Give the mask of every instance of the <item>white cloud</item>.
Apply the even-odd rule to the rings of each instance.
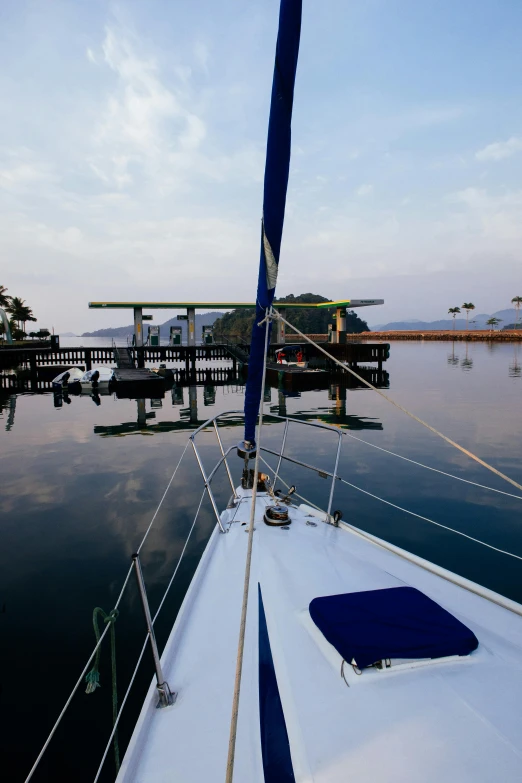
[[[520,248],[522,241],[522,190],[505,192],[493,195],[484,189],[470,187],[447,196],[449,202],[463,205],[464,209],[459,213],[452,216],[453,229],[459,232],[461,239],[468,242],[478,240],[477,250],[508,251],[520,256]]]
[[[416,107],[414,109],[404,112],[403,117],[404,121],[409,125],[413,127],[430,127],[451,122],[462,117],[466,110],[465,107],[458,105],[425,105]]]
[[[477,151],[475,156],[478,160],[485,161],[489,160],[498,161],[509,157],[518,152],[522,151],[522,138],[518,137],[512,137],[504,142],[496,142],[488,145],[481,150]]]
[[[356,192],[357,196],[362,197],[368,196],[372,194],[374,189],[372,184],[366,183],[364,184],[363,184],[358,188]]]
[[[92,49],[91,48],[87,48],[86,53],[88,60],[92,63],[96,65],[97,65],[97,61],[94,53]]]
[[[50,166],[46,163],[39,160],[31,149],[23,148],[3,150],[0,156],[0,189],[13,193],[22,193],[32,189],[38,183],[49,183],[55,179]]]
[[[197,42],[194,47],[194,54],[197,62],[200,67],[206,75],[208,72],[208,68],[209,58],[210,54],[208,48],[205,44],[201,42]]]
[[[91,169],[106,183],[114,183],[119,189],[128,185],[134,180],[133,168],[146,168],[158,172],[168,163],[178,165],[183,163],[179,156],[188,155],[199,148],[206,134],[205,122],[185,105],[181,91],[177,93],[165,86],[161,79],[156,60],[137,55],[135,43],[126,35],[107,28],[102,48],[104,61],[118,75],[118,85],[108,98],[103,117],[95,133],[94,141],[96,152],[90,161]]]

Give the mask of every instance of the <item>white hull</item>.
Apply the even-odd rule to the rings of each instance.
[[[258,642],[258,583],[261,588],[274,666],[286,725],[295,780],[322,783],[376,783],[441,783],[514,783],[522,780],[522,734],[519,723],[522,700],[522,607],[454,575],[446,580],[444,571],[404,553],[345,526],[335,527],[309,515],[308,507],[290,508],[290,530],[267,526],[263,520],[264,508],[273,502],[267,494],[259,494],[257,504],[234,778],[239,783],[265,783],[261,753]],[[158,710],[156,688],[153,682],[118,777],[118,782],[175,780],[179,783],[222,783],[225,776],[250,506],[251,491],[238,490],[239,504],[221,515],[226,534],[214,531],[187,594],[162,657],[164,676],[178,696],[175,705]],[[343,668],[349,688],[340,673],[342,659],[310,619],[308,606],[315,597],[402,586],[411,585],[440,604],[472,630],[479,640],[479,649],[462,658],[406,663],[386,670],[366,669],[359,677],[348,665]],[[454,582],[470,585],[475,593]]]

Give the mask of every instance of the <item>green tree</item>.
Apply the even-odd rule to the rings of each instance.
[[[18,329],[20,329],[25,332],[25,326],[27,321],[37,322],[30,307],[26,305],[25,301],[19,297],[12,297],[7,308],[6,308],[16,323]]]
[[[522,296],[515,296],[511,301],[511,303],[515,305],[516,311],[515,329],[516,327],[517,329],[518,324],[520,308],[522,304]]]
[[[502,320],[495,317],[492,317],[486,321],[486,324],[492,328],[493,330]]]
[[[454,308],[449,308],[448,313],[452,314],[453,320],[453,328],[455,331],[456,327],[456,323],[455,319],[457,314],[461,312],[459,307],[452,307]]]
[[[466,312],[466,330],[468,330],[468,328],[469,312],[474,310],[475,309],[475,305],[474,304],[470,302],[471,303],[464,303],[462,306],[462,310],[463,308]]]
[[[255,308],[238,309],[224,315],[214,323],[214,334],[217,341],[224,336],[230,339],[239,338],[250,342],[252,327],[255,315]],[[287,311],[287,319],[305,334],[326,334],[335,308],[312,308],[293,308]],[[291,294],[278,300],[274,300],[274,305],[277,309],[278,303],[288,302],[308,304],[327,303],[331,300],[316,294],[307,293],[296,296]],[[347,311],[346,320],[347,331],[351,333],[359,333],[370,330],[367,323],[358,317],[354,311]],[[291,339],[291,332],[289,332],[288,338]]]
[[[9,307],[10,301],[10,297],[6,294],[7,290],[7,288],[1,285],[0,286],[0,307],[7,309]]]

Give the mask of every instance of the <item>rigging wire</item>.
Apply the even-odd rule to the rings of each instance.
[[[522,561],[522,557],[506,550],[494,546],[474,537],[443,524],[404,508],[357,486],[340,477],[339,478],[340,481],[356,490],[392,507],[396,509],[454,533],[497,552]]]
[[[413,516],[442,528],[450,532],[454,533],[493,550],[518,560],[522,560],[522,556],[517,555],[513,553],[494,546],[474,537],[431,519],[416,513],[384,499],[349,482],[337,475],[337,480],[379,501],[395,508],[400,511]],[[301,495],[297,492],[293,493],[307,504],[326,514],[324,510],[308,499]],[[261,459],[268,468],[273,471],[272,466],[265,460],[261,456]],[[279,480],[288,488],[291,486],[279,476]]]
[[[84,682],[84,678],[90,664],[98,650],[110,628],[110,624],[107,624],[105,629],[101,635],[98,642],[92,651],[87,662],[55,723],[29,773],[24,782],[27,783],[32,777],[51,740],[74,696],[78,688]],[[113,611],[117,609],[120,603],[134,567],[132,565],[128,571],[119,595],[114,607]]]
[[[454,441],[408,410],[378,389],[348,366],[337,359],[303,333],[289,322],[279,312],[275,311],[273,317],[282,321],[310,344],[326,355],[328,359],[338,365],[344,370],[350,373],[362,383],[372,390],[410,417],[444,440],[451,445],[506,481],[522,492],[522,485],[489,464],[470,451]]]
[[[148,639],[147,633],[141,651],[128,685],[119,710],[114,722],[112,731],[107,743],[93,783],[97,783],[101,773],[114,736],[117,730],[120,718],[139,669],[144,654],[147,647]],[[201,496],[197,510],[172,576],[166,588],[161,601],[155,614],[151,621],[153,626],[160,613],[168,593],[177,574],[196,523],[206,492],[206,487]]]
[[[226,774],[225,783],[232,783],[233,778],[239,702],[241,683],[246,622],[250,577],[254,526],[261,443],[263,416],[263,401],[261,400],[259,412],[256,453],[252,491],[252,500],[250,517],[247,553],[246,557],[243,594],[238,644],[235,679],[232,708]],[[265,385],[268,341],[271,316],[267,307],[265,320],[266,325],[265,332],[264,359],[261,386],[262,391]]]
[[[182,460],[190,443],[190,438],[186,444],[184,449],[164,492],[145,533],[139,546],[136,551],[138,555],[148,535],[159,512],[174,479],[180,466]]]
[[[386,449],[363,439],[355,436],[347,432],[342,433],[351,438],[403,460],[407,461],[418,466],[465,483],[510,497],[517,499],[522,500],[522,496],[503,491],[498,489],[469,480],[424,464],[412,459]]]
[[[90,664],[109,630],[111,624],[107,624],[96,645],[92,651],[88,660],[82,672],[52,728],[24,783],[30,781],[59,725],[86,673]],[[164,492],[136,552],[139,553],[150,531],[180,466],[182,460],[191,441],[188,440]],[[112,611],[117,610],[134,567],[131,565],[128,571],[119,595]],[[117,723],[113,725],[116,727]]]

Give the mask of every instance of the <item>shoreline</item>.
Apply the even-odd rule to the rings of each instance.
[[[522,342],[522,329],[517,330],[501,331],[479,330],[449,330],[417,331],[413,330],[397,331],[365,332],[358,334],[347,334],[347,339],[375,340],[392,341],[390,340],[445,341],[467,341],[498,342]]]

